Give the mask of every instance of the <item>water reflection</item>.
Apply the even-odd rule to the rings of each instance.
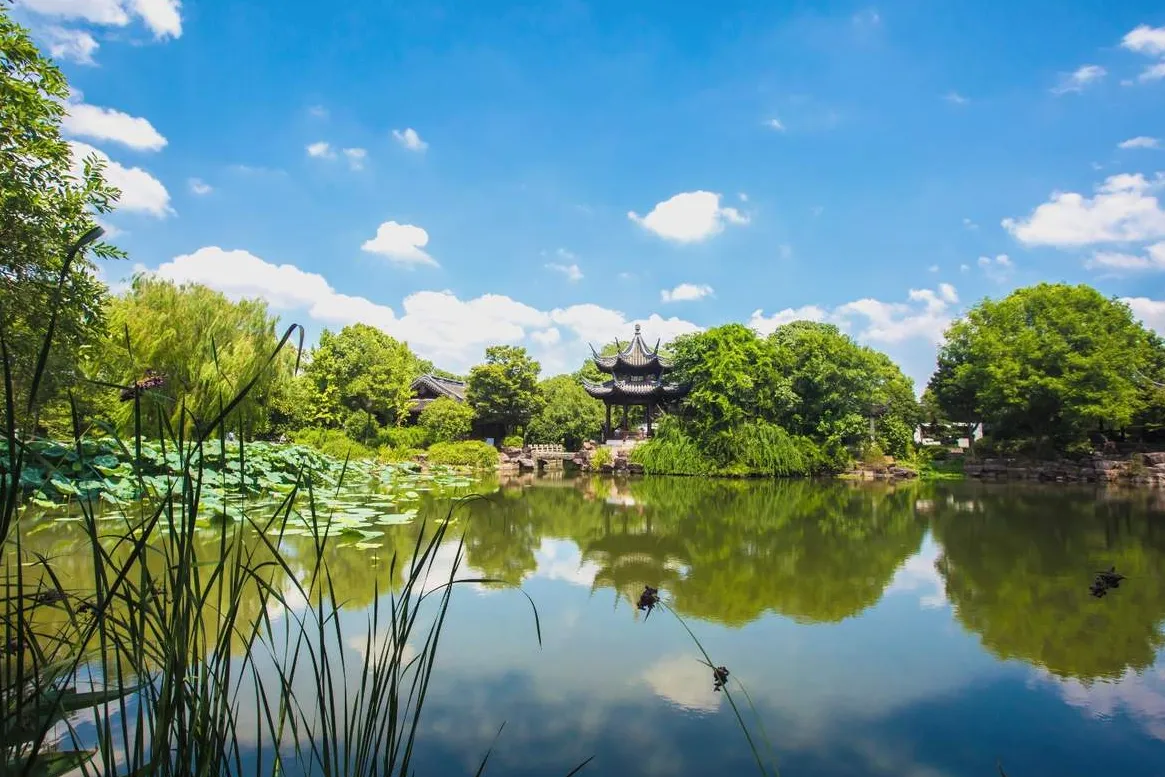
[[[491,758],[489,774],[560,775],[591,754],[593,773],[618,776],[748,774],[752,759],[688,636],[665,612],[644,622],[633,606],[645,584],[655,586],[686,619],[714,658],[745,682],[764,720],[784,775],[985,775],[1001,757],[1009,774],[1113,773],[1152,776],[1165,761],[1165,665],[1160,660],[1165,613],[1165,521],[1155,495],[969,484],[740,483],[674,479],[529,479],[485,487],[489,500],[470,503],[459,520],[466,533],[467,575],[521,583],[539,605],[544,645],[539,651],[526,602],[491,585],[475,585],[455,598],[426,712],[417,773],[472,774],[503,720],[506,730]],[[346,649],[357,656],[367,649],[367,606],[401,582],[391,555],[411,553],[419,525],[394,526],[379,542],[340,542],[328,551]],[[72,579],[84,582],[89,570],[73,525],[59,523],[29,536],[33,546],[51,551]],[[1130,579],[1102,600],[1087,594],[1093,573],[1113,565]],[[294,536],[285,540],[293,571],[305,572],[313,557],[309,540]],[[446,579],[453,554],[450,547],[437,559],[433,579]],[[421,515],[443,516],[449,502],[427,497]],[[199,552],[211,554],[216,538],[206,534]]]

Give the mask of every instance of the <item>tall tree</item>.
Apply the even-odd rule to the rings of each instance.
[[[1127,425],[1144,407],[1147,392],[1136,378],[1154,364],[1153,341],[1145,328],[1135,321],[1127,304],[1105,297],[1088,285],[1044,284],[1017,290],[1000,301],[983,300],[947,331],[939,356],[939,368],[930,383],[940,403],[952,419],[965,420],[972,411],[986,423],[993,438],[1026,440],[1041,446],[1061,447],[1086,441],[1090,430],[1102,423],[1115,426]]]
[[[505,431],[528,424],[531,418],[541,410],[544,401],[538,389],[539,363],[530,357],[524,348],[515,346],[493,346],[486,349],[485,362],[476,366],[470,371],[467,388],[467,399],[475,411],[479,421],[504,427]]]
[[[131,384],[151,371],[163,375],[164,385],[148,393],[142,406],[150,413],[163,412],[175,429],[194,418],[203,423],[212,419],[253,377],[259,379],[237,412],[248,432],[265,432],[269,413],[267,406],[279,381],[290,378],[285,363],[268,369],[265,364],[277,345],[276,318],[268,313],[266,303],[260,300],[231,301],[221,293],[197,284],[176,285],[170,281],[139,275],[125,294],[111,298],[108,311],[109,333],[98,349],[94,349],[87,360],[91,374],[102,380],[123,385]],[[124,431],[132,428],[132,403],[120,403],[108,392],[106,406]],[[156,421],[150,417],[143,432],[148,435],[157,433]]]
[[[45,330],[45,321],[59,281],[67,248],[96,224],[92,215],[111,211],[120,192],[103,181],[101,164],[95,157],[85,161],[82,170],[76,170],[70,147],[59,132],[69,88],[63,74],[37,50],[26,30],[12,21],[5,6],[0,5],[0,328],[10,353],[18,390],[26,389]],[[74,261],[61,287],[60,308],[43,398],[74,382],[79,348],[101,336],[105,286],[96,278],[93,262],[83,256]],[[122,257],[122,252],[100,242],[91,247],[92,255],[106,259]]]
[[[314,424],[326,427],[353,426],[349,422],[355,414],[359,416],[353,423],[364,426],[373,421],[378,426],[396,425],[406,411],[412,395],[411,384],[421,372],[421,363],[406,344],[391,337],[379,329],[365,324],[353,324],[345,327],[336,334],[327,330],[322,332],[305,371],[313,390]]]
[[[790,378],[797,400],[780,421],[792,432],[842,444],[853,444],[869,437],[870,419],[876,416],[879,441],[883,447],[896,455],[905,454],[918,419],[918,410],[912,383],[887,356],[856,342],[833,325],[798,320],[780,327],[769,337],[778,371]]]
[[[543,409],[533,417],[526,430],[526,441],[533,443],[563,444],[570,450],[577,450],[583,441],[591,439],[597,435],[604,421],[604,404],[589,396],[576,378],[566,375],[559,375],[543,381],[539,387],[545,402]]]

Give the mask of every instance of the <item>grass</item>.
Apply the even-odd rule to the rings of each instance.
[[[451,466],[466,467],[479,470],[496,468],[499,460],[498,451],[492,446],[482,441],[468,440],[469,441],[436,443],[429,447],[427,454],[427,460],[430,464]]]

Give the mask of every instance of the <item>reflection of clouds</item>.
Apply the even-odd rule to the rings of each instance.
[[[928,534],[917,553],[906,560],[896,571],[894,576],[886,590],[886,594],[910,592],[919,592],[919,605],[924,609],[942,608],[948,604],[945,592],[945,585],[936,567],[936,562],[942,551],[932,536]]]
[[[534,554],[537,566],[534,576],[554,580],[561,580],[577,585],[591,587],[600,568],[597,564],[583,561],[580,550],[574,542],[567,540],[558,540],[543,538],[539,547]]]
[[[395,640],[390,628],[384,628],[374,635],[371,641],[371,654],[373,658],[383,655],[392,650]],[[347,637],[346,643],[361,656],[361,660],[367,660],[366,650],[369,646],[368,634],[366,630],[362,633],[358,632]],[[417,652],[411,643],[406,642],[401,652],[400,665],[404,667],[417,656]]]
[[[422,592],[429,592],[449,583],[451,576],[455,579],[476,578],[484,577],[482,572],[468,565],[464,550],[459,561],[457,561],[457,542],[447,541],[434,550],[430,562],[425,564],[420,587]],[[495,590],[478,583],[459,583],[454,586],[455,591],[468,588],[481,595],[492,594]],[[405,577],[409,576],[406,568]],[[453,565],[457,562],[456,570]]]
[[[691,656],[676,654],[662,659],[655,663],[643,673],[643,679],[658,696],[684,709],[702,712],[713,712],[718,709],[723,695],[713,690],[710,670]]]
[[[1071,706],[1087,710],[1095,717],[1108,718],[1122,710],[1140,725],[1152,737],[1165,742],[1165,666],[1158,666],[1142,673],[1126,670],[1120,679],[1113,681],[1097,681],[1087,684],[1079,680],[1058,678],[1043,670],[1037,670],[1036,677],[1057,687],[1063,700]]]

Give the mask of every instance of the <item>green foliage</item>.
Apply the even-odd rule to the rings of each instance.
[[[420,449],[427,448],[432,442],[429,430],[422,426],[403,426],[399,427],[390,427],[382,430],[379,439],[380,443],[394,448],[407,449]]]
[[[1135,375],[1153,367],[1155,339],[1135,320],[1126,304],[1106,297],[1087,285],[1041,284],[1016,291],[999,301],[983,300],[948,330],[930,386],[942,410],[952,419],[964,422],[983,420],[996,440],[1030,440],[1037,448],[1051,450],[1087,440],[1088,432],[1102,423],[1118,427],[1129,423],[1146,407],[1146,388],[1135,381]]]
[[[315,428],[308,428],[296,431],[292,435],[292,440],[299,444],[309,446],[325,454],[336,458],[367,459],[375,458],[376,454],[373,450],[351,438],[342,431],[333,429]]]
[[[788,379],[778,371],[773,351],[754,331],[740,324],[730,324],[682,336],[673,342],[676,379],[690,384],[691,390],[684,404],[685,421],[695,438],[703,443],[747,421],[760,419],[773,420],[789,412],[796,399]]]
[[[516,448],[522,448],[525,444],[523,437],[519,435],[510,435],[505,437],[502,443],[503,447]]]
[[[120,192],[102,179],[103,163],[96,155],[74,160],[68,143],[61,136],[60,125],[70,91],[64,75],[38,51],[25,29],[13,22],[6,6],[0,4],[0,237],[0,327],[4,333],[15,390],[25,396],[38,357],[45,318],[57,293],[61,296],[53,346],[39,397],[45,400],[78,383],[77,366],[84,348],[99,339],[104,329],[104,285],[97,279],[95,265],[83,255],[74,260],[63,284],[57,287],[68,248],[95,224],[94,216],[112,211]],[[124,254],[106,243],[96,243],[89,250],[102,259],[122,258]]]
[[[542,407],[543,400],[538,388],[539,363],[528,356],[524,348],[513,346],[493,346],[486,349],[486,361],[472,369],[467,382],[467,398],[479,421],[490,424],[498,424],[508,429],[517,426],[525,426]]]
[[[471,441],[436,443],[428,449],[427,461],[432,464],[465,467],[482,470],[496,468],[498,463],[499,457],[498,451],[492,446],[482,441],[472,440]]]
[[[419,425],[426,430],[430,439],[434,442],[453,442],[467,439],[471,434],[474,417],[474,409],[466,403],[447,397],[441,397],[430,402],[420,413]]]
[[[236,420],[248,434],[266,432],[268,414],[266,407],[279,381],[288,380],[293,365],[282,359],[276,369],[263,369],[278,343],[273,316],[268,315],[266,303],[258,300],[232,301],[219,292],[197,284],[176,285],[168,280],[143,276],[136,277],[127,293],[111,299],[108,308],[109,332],[99,347],[88,354],[86,372],[100,381],[129,386],[151,370],[165,376],[164,386],[143,393],[143,434],[158,438],[162,420],[175,429],[191,424],[191,415],[197,423],[208,422],[249,380],[258,380],[239,408]],[[101,415],[108,415],[122,432],[133,432],[134,402],[116,402],[116,390],[102,388]]]
[[[544,399],[544,407],[532,419],[526,429],[526,440],[532,443],[562,444],[569,450],[578,450],[582,443],[595,437],[604,422],[604,407],[601,402],[589,396],[578,381],[570,376],[562,375],[547,379],[540,384],[540,390]]]
[[[912,383],[890,359],[881,353],[860,345],[833,325],[798,320],[780,327],[769,338],[778,370],[790,379],[796,400],[779,420],[789,431],[827,442],[853,445],[869,437],[869,418],[877,412],[883,413],[877,423],[879,440],[892,455],[907,454],[919,416]]]
[[[411,384],[420,374],[420,363],[405,343],[396,340],[375,327],[363,324],[345,326],[338,334],[324,330],[304,372],[311,388],[307,404],[311,409],[310,424],[332,428],[345,425],[353,412],[372,414],[379,427],[395,426],[405,414],[412,397]]]
[[[614,457],[611,449],[605,446],[601,446],[594,450],[591,456],[590,463],[591,467],[597,470],[602,467],[613,463]]]

